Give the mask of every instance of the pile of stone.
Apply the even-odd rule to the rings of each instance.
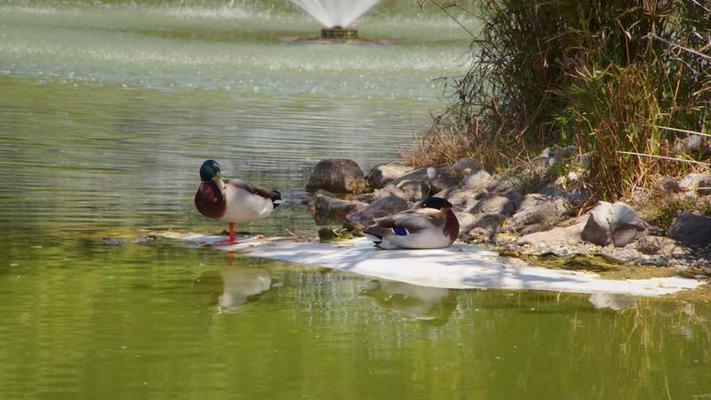
[[[521,254],[566,256],[578,254],[589,255],[597,254],[618,262],[658,265],[703,265],[711,269],[711,217],[688,212],[679,213],[668,232],[661,232],[643,219],[634,208],[623,202],[610,203],[600,201],[583,215],[577,215],[583,204],[590,204],[591,196],[579,179],[588,163],[586,155],[578,155],[574,147],[548,148],[531,163],[532,176],[493,175],[471,159],[462,159],[451,165],[434,165],[435,179],[428,179],[427,168],[416,168],[396,162],[378,165],[365,174],[355,161],[340,159],[319,161],[312,173],[306,190],[314,194],[308,205],[318,226],[344,224],[350,232],[371,223],[374,219],[414,207],[429,194],[449,199],[460,222],[460,240],[465,242],[484,243],[501,248],[516,249]],[[666,182],[665,186],[672,192],[685,196],[698,196],[711,202],[711,174],[691,174],[678,182]],[[547,179],[552,168],[560,168],[561,163],[566,163],[565,173],[557,173],[555,179]]]

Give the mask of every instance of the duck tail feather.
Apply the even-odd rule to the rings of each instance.
[[[382,243],[385,232],[385,228],[374,226],[364,229],[362,233],[370,240],[374,242],[377,246]]]
[[[272,191],[271,201],[272,201],[274,208],[275,208],[284,202],[284,201],[280,192],[276,191]]]

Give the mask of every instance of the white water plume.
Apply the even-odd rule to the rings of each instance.
[[[377,4],[381,0],[289,0],[293,3],[297,5],[322,24],[325,28],[341,27],[345,28],[350,26],[363,14]]]

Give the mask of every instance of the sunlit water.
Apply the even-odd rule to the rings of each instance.
[[[448,291],[387,282],[142,238],[150,230],[169,228],[217,231],[224,227],[200,217],[191,204],[202,160],[218,158],[227,173],[282,190],[288,200],[270,219],[240,228],[264,234],[314,233],[314,226],[301,203],[308,170],[322,157],[355,158],[364,169],[393,158],[444,104],[442,77],[460,74],[466,64],[467,36],[451,21],[433,12],[399,12],[390,4],[383,4],[359,21],[361,36],[392,40],[389,46],[343,46],[279,43],[280,37],[317,34],[319,27],[297,10],[286,8],[143,6],[130,5],[94,6],[20,2],[0,5],[0,218],[0,399],[153,398],[321,399],[376,398],[448,399],[459,398],[622,398],[629,399],[704,398],[711,394],[711,311],[707,304],[503,291]]]

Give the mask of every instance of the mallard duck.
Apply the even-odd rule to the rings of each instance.
[[[372,240],[377,247],[384,249],[406,248],[411,249],[427,249],[447,247],[457,239],[459,231],[459,223],[456,216],[452,210],[452,204],[445,199],[437,197],[429,197],[422,202],[422,208],[404,211],[385,217],[376,219],[372,225],[363,230],[364,234]]]
[[[270,215],[274,208],[281,204],[282,198],[279,192],[257,186],[238,179],[222,179],[220,165],[214,160],[205,160],[200,169],[201,183],[196,193],[194,201],[196,207],[200,213],[210,218],[222,220],[229,223],[229,238],[216,243],[219,244],[235,243],[234,224],[264,218]]]

